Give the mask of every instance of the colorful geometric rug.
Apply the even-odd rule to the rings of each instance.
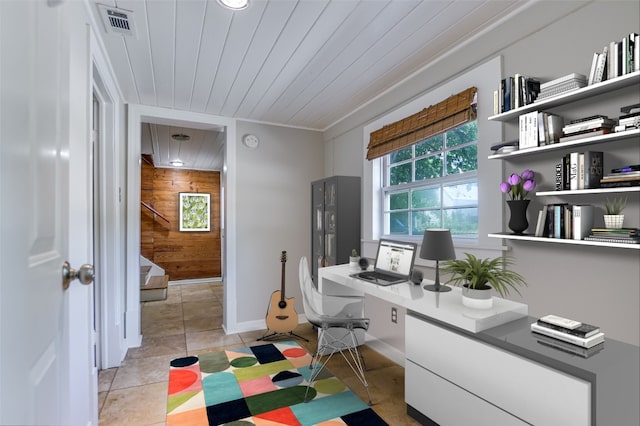
[[[186,425],[190,426],[205,425],[254,425],[263,426],[294,425],[305,426],[309,425],[334,426],[340,425],[367,426],[388,425],[372,409],[325,369],[321,373],[308,394],[306,404],[304,399],[309,376],[311,356],[293,340],[268,344],[175,359],[171,361],[168,387],[167,426]]]

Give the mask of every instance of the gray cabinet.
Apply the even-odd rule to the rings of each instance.
[[[312,196],[311,221],[312,225],[311,240],[311,256],[310,261],[313,281],[317,286],[317,275],[318,267],[348,263],[352,249],[356,249],[360,254],[361,216],[361,196],[360,177],[340,176],[335,176],[312,182],[311,186]]]

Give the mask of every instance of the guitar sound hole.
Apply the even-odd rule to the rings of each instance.
[[[282,309],[286,308],[287,304],[286,301],[279,301],[278,306]]]

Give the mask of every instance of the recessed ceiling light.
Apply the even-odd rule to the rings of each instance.
[[[248,6],[248,0],[218,0],[219,3],[223,6],[230,9],[235,10],[242,10],[247,8]]]
[[[174,134],[170,137],[173,139],[177,141],[186,141],[190,140],[191,137],[188,135],[181,133],[177,134]]]
[[[180,160],[174,160],[169,163],[173,166],[177,167],[181,167],[185,164]]]

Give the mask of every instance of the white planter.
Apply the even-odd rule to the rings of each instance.
[[[610,229],[618,229],[622,228],[624,220],[624,215],[604,215],[604,218],[605,228]]]
[[[462,288],[462,304],[467,307],[475,309],[491,309],[493,305],[493,298],[491,292],[491,288],[485,290],[469,289],[466,284]]]
[[[349,266],[352,268],[359,269],[359,263],[360,257],[351,257],[350,255],[349,260]]]

